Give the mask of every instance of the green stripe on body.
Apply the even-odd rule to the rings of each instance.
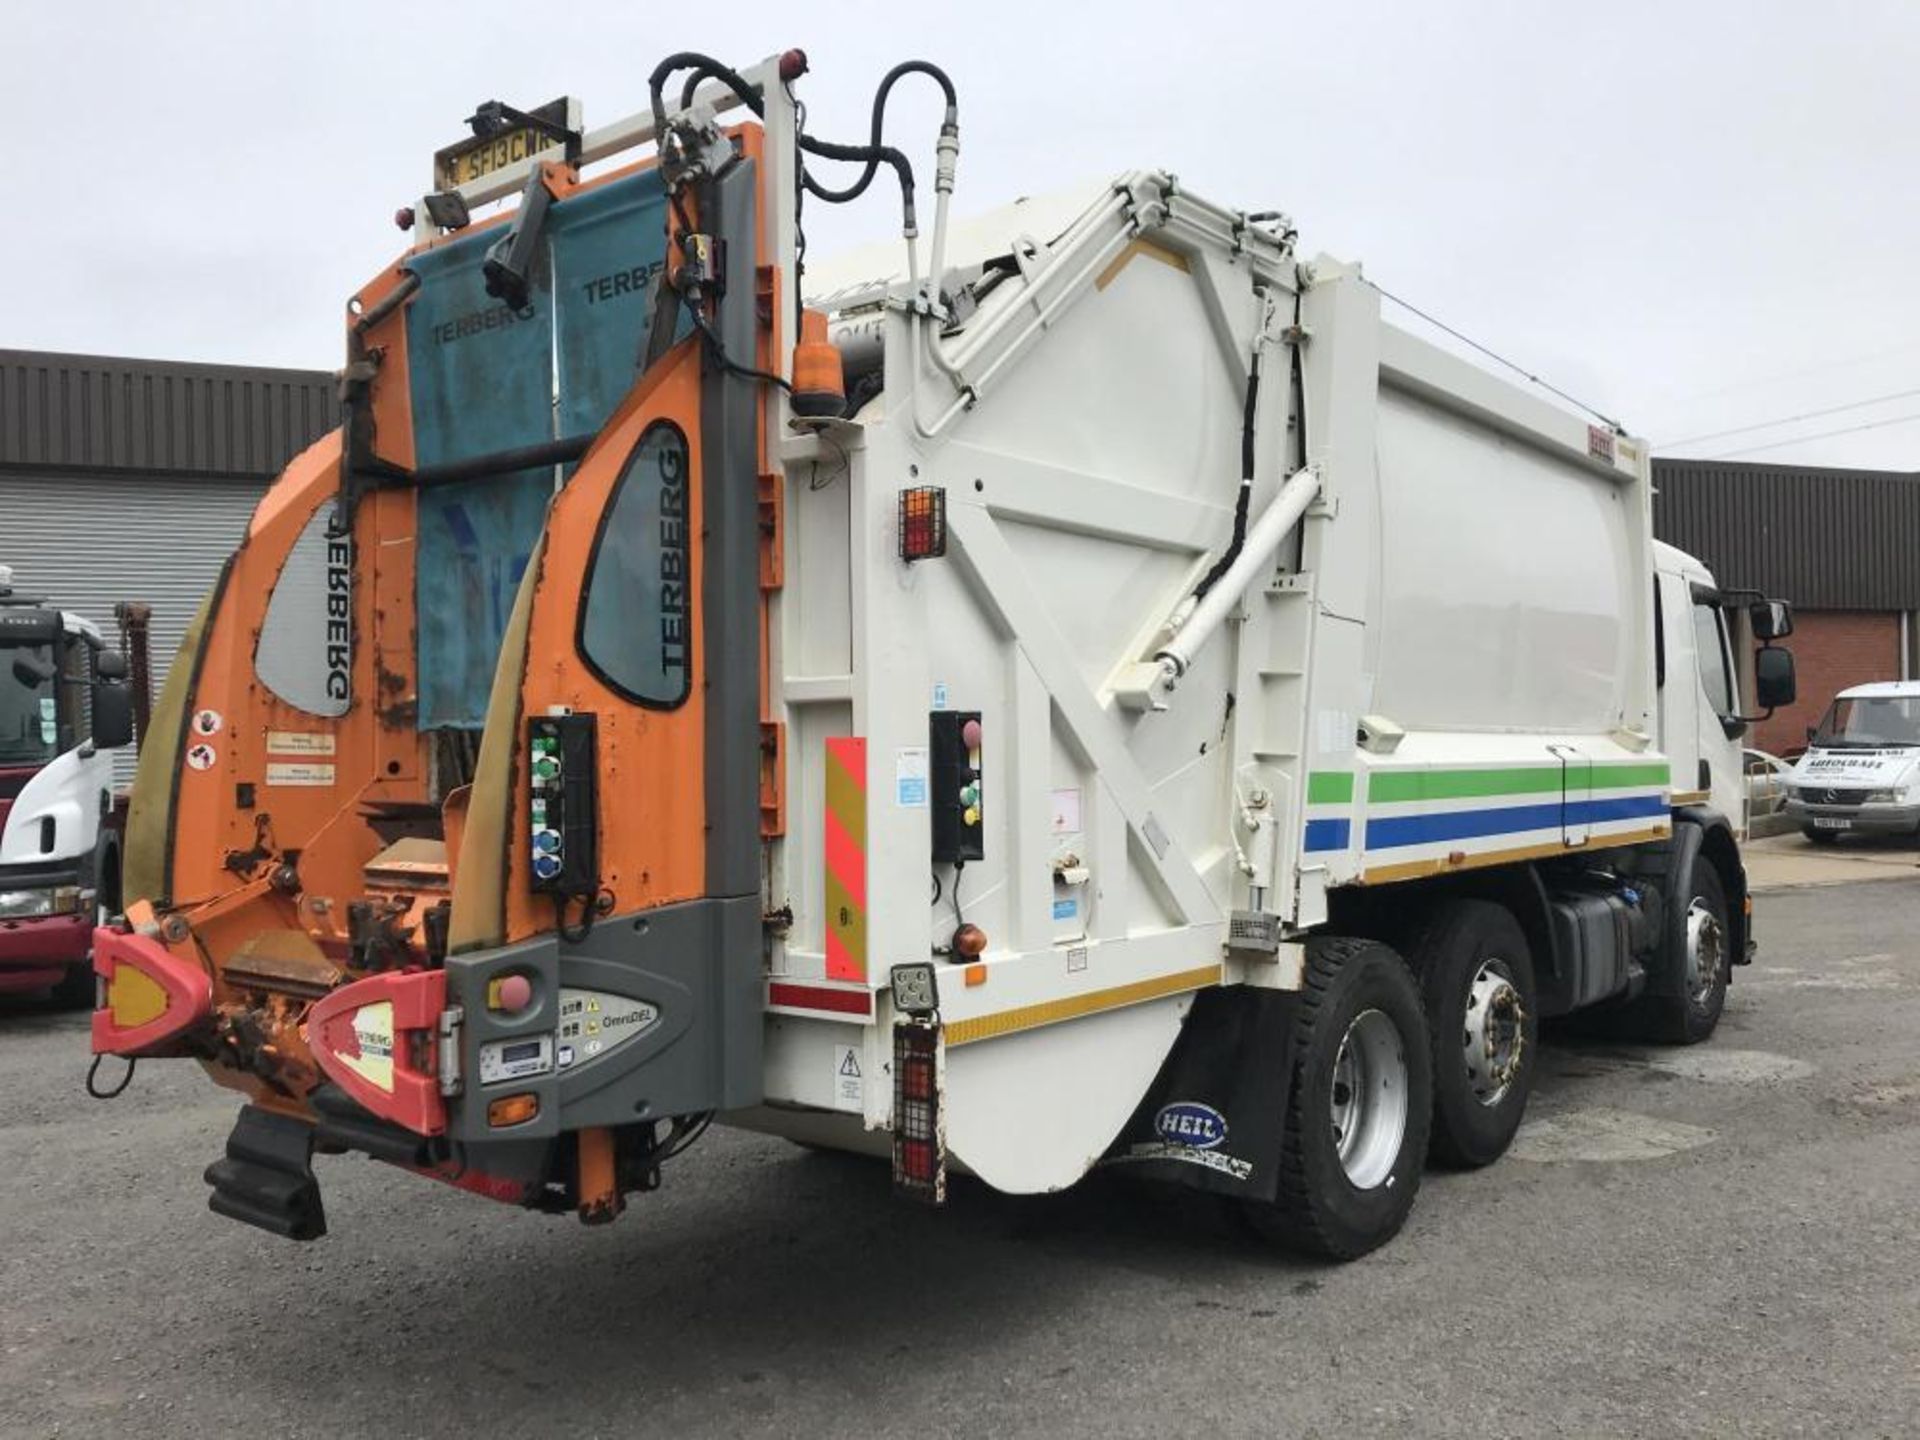
[[[1376,771],[1369,776],[1368,797],[1371,802],[1386,803],[1475,798],[1562,792],[1564,771],[1557,764],[1536,767],[1439,770]],[[1664,763],[1631,763],[1627,764],[1590,764],[1590,777],[1583,783],[1576,777],[1576,788],[1613,789],[1667,786],[1670,768]]]
[[[1352,802],[1354,794],[1354,775],[1350,772],[1310,772],[1308,777],[1307,798],[1309,804],[1343,804]]]

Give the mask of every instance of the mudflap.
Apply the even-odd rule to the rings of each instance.
[[[203,1178],[214,1189],[208,1203],[212,1211],[287,1238],[305,1241],[321,1238],[327,1229],[317,1181],[311,1169],[314,1129],[302,1121],[249,1104],[241,1111],[226,1146],[226,1157],[209,1166]]]
[[[1271,1201],[1276,1194],[1285,1109],[1289,1096],[1295,995],[1290,992],[1235,986],[1202,991],[1196,998],[1179,1038],[1141,1104],[1098,1165],[1124,1173],[1242,1199]]]

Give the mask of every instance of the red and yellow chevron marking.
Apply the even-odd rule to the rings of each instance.
[[[838,737],[826,739],[825,776],[825,834],[826,974],[828,979],[864,981],[867,975],[866,873],[866,803],[867,787],[866,742],[865,737]]]

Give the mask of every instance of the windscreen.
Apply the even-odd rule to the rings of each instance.
[[[1920,696],[1874,696],[1837,699],[1822,722],[1813,744],[1825,748],[1865,748],[1920,745]]]
[[[29,645],[0,648],[0,766],[42,765],[56,757],[58,750],[58,722],[54,664],[50,647]]]

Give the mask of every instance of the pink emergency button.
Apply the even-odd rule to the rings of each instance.
[[[510,974],[489,983],[488,1008],[493,1011],[508,1014],[516,1014],[528,1007],[532,999],[532,986],[528,977],[521,974]]]
[[[979,719],[969,719],[964,724],[962,730],[962,739],[964,747],[970,751],[977,750],[981,747],[982,729]]]

